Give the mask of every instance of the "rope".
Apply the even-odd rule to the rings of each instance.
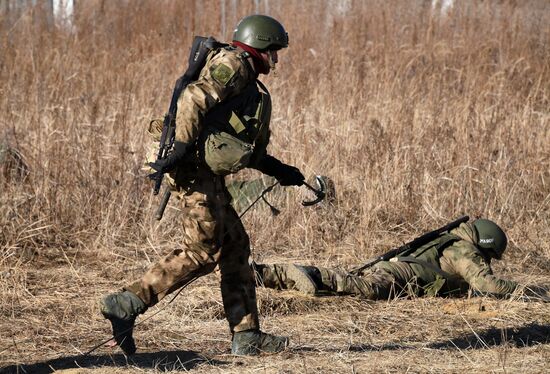
[[[279,184],[279,182],[278,181],[269,186],[265,189],[262,192],[245,210],[239,215],[239,219],[243,217],[260,199],[264,198],[265,194],[266,194],[272,190],[275,186]]]

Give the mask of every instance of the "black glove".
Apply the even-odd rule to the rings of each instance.
[[[279,183],[283,186],[302,186],[305,178],[298,168],[289,165],[283,164],[284,168],[282,170],[282,174],[278,179]]]
[[[187,149],[186,144],[179,142],[175,142],[173,148],[171,152],[166,158],[147,164],[157,172],[149,174],[148,177],[152,180],[157,180],[160,175],[174,170],[178,163],[185,157],[186,149]]]
[[[279,182],[283,186],[301,186],[303,183],[305,178],[298,168],[283,163],[270,155],[266,155],[262,160],[257,167],[257,169],[265,174],[275,177]]]

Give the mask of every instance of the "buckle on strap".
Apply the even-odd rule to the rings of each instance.
[[[245,130],[247,129],[237,114],[233,111],[232,110],[231,115],[231,116],[229,120],[229,123],[235,131],[237,133],[235,134],[239,134]]]

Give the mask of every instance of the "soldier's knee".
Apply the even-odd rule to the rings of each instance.
[[[213,242],[196,242],[188,245],[187,251],[199,255],[197,256],[203,257],[207,259],[211,258],[216,260],[219,256],[220,250],[220,246]]]
[[[222,245],[222,253],[221,257],[220,262],[232,263],[237,264],[240,266],[248,266],[248,262],[251,252],[248,237],[246,238],[224,242]]]

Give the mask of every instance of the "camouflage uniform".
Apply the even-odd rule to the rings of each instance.
[[[170,175],[176,195],[181,202],[185,239],[182,246],[152,266],[142,278],[124,288],[137,295],[148,307],[154,305],[165,296],[196,278],[212,272],[218,263],[221,275],[221,289],[225,312],[232,332],[259,329],[254,278],[247,261],[250,253],[248,236],[237,214],[230,204],[231,198],[225,186],[224,177],[213,173],[204,162],[204,149],[199,146],[204,140],[204,133],[209,128],[226,125],[233,112],[238,112],[251,101],[255,102],[259,93],[256,83],[256,76],[241,50],[229,48],[213,51],[198,80],[190,84],[179,98],[175,141],[193,146],[182,163]],[[266,149],[269,138],[269,129],[256,136],[257,141],[250,167],[254,167],[266,154]]]
[[[463,223],[449,233],[417,249],[407,256],[378,263],[359,276],[343,271],[318,267],[302,267],[294,265],[259,265],[260,281],[265,287],[280,289],[295,289],[310,293],[306,286],[309,281],[315,283],[316,291],[343,294],[359,295],[373,300],[403,295],[418,295],[427,294],[431,295],[460,294],[471,288],[476,292],[498,295],[507,295],[513,293],[519,285],[515,282],[501,279],[493,275],[490,265],[490,260],[474,243],[478,242],[477,234],[470,223]],[[296,272],[297,267],[301,272]]]

